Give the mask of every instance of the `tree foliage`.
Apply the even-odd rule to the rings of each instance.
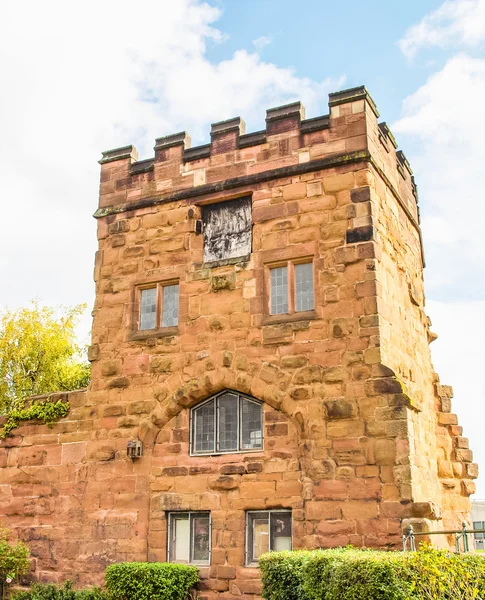
[[[23,409],[25,400],[29,396],[82,388],[89,384],[90,366],[85,357],[85,351],[76,341],[75,329],[86,306],[82,304],[71,308],[64,308],[58,311],[51,307],[40,306],[38,302],[32,302],[30,306],[14,311],[4,311],[0,316],[0,414],[7,414],[16,409]]]
[[[0,528],[0,580],[5,584],[11,583],[18,577],[26,573],[30,565],[29,556],[29,552],[26,546],[21,542],[13,543],[9,542],[9,536],[10,532],[8,529]]]

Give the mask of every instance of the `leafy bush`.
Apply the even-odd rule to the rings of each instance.
[[[421,551],[407,554],[404,567],[408,579],[411,583],[412,598],[423,600],[483,600],[485,596],[485,559],[478,554],[462,555],[434,550],[426,545]]]
[[[422,550],[408,553],[361,550],[350,548],[344,549],[288,552],[265,554],[260,560],[263,584],[263,597],[267,600],[485,600],[485,559],[477,555],[458,555],[424,546]]]
[[[134,563],[122,563],[110,565],[107,569],[105,577],[107,590],[113,600],[185,600],[191,589],[199,580],[197,567],[168,563]]]
[[[16,578],[26,573],[30,565],[28,548],[22,542],[18,542],[14,544],[9,543],[9,529],[0,529],[0,578],[3,583],[11,583]]]
[[[73,590],[71,581],[66,581],[61,587],[54,584],[34,584],[30,590],[16,593],[12,596],[12,600],[108,600],[109,596],[104,591],[99,588],[92,588],[84,590]]]
[[[323,569],[319,572],[318,566],[309,571],[304,585],[306,590],[310,591],[316,585],[315,592],[310,595],[311,600],[403,600],[409,599],[410,585],[406,578],[399,576],[399,565],[403,558],[401,554],[389,552],[379,552],[348,550],[339,561],[334,561],[331,565],[328,560],[323,563]]]
[[[258,560],[262,575],[263,590],[264,598],[271,600],[307,600],[310,598],[303,589],[305,566],[314,553],[310,551],[285,551],[265,554]]]

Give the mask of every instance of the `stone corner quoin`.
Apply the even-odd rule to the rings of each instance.
[[[200,565],[200,595],[205,600],[259,597],[262,587],[252,559],[264,547],[316,548],[348,545],[399,549],[403,528],[412,523],[416,530],[456,530],[469,515],[477,467],[451,407],[452,388],[441,385],[431,363],[429,343],[435,338],[424,310],[423,257],[416,185],[409,165],[364,86],[330,94],[329,115],[308,119],[300,102],[268,110],[265,130],[247,134],[241,117],[211,125],[211,144],[192,148],[186,131],[156,139],[153,158],[139,161],[133,145],[103,153],[97,218],[99,247],[95,261],[96,292],[91,346],[92,380],[88,390],[69,393],[70,414],[51,428],[31,422],[17,429],[0,445],[0,517],[30,546],[37,581],[73,580],[77,586],[102,582],[106,565],[121,561],[165,561],[185,552]],[[141,441],[142,457],[127,458],[127,444]],[[444,535],[432,540],[445,548],[455,542]]]

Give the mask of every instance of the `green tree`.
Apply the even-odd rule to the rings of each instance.
[[[7,414],[24,407],[26,398],[32,395],[46,394],[50,392],[78,389],[84,387],[89,383],[90,373],[90,366],[85,357],[85,350],[77,344],[75,329],[86,307],[82,304],[74,307],[56,310],[51,307],[40,306],[38,302],[33,302],[28,307],[0,313],[0,414]]]
[[[29,552],[26,546],[20,540],[16,543],[9,543],[9,537],[10,531],[0,526],[0,582],[5,586],[11,583],[17,578],[24,574],[28,571],[30,565],[29,556]]]

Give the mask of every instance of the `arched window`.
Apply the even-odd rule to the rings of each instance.
[[[224,391],[193,408],[191,412],[191,455],[245,452],[263,449],[263,428],[262,403],[256,400],[233,391]]]

